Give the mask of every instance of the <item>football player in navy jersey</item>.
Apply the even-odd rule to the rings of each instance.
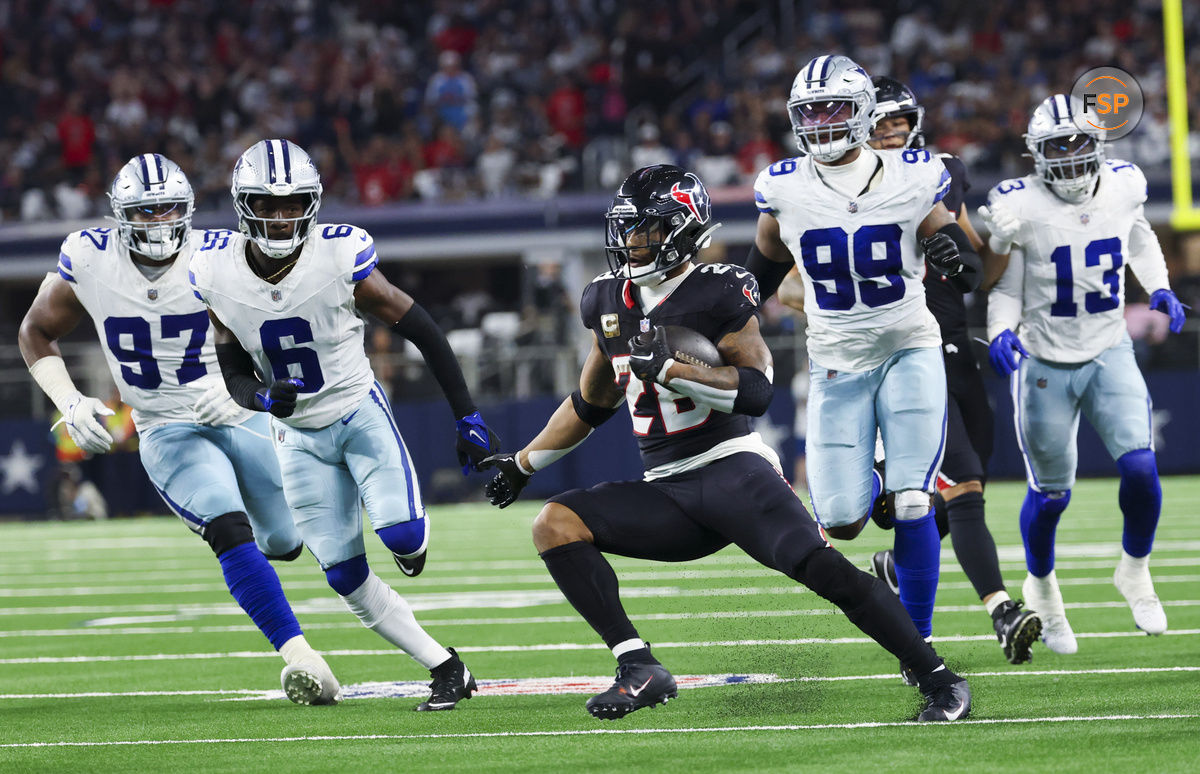
[[[1021,601],[1010,599],[1001,574],[994,540],[985,522],[983,490],[987,462],[993,447],[993,416],[968,333],[964,295],[973,289],[958,277],[949,277],[937,271],[926,271],[924,281],[926,304],[940,326],[948,396],[946,451],[938,477],[938,491],[933,498],[940,537],[950,534],[955,554],[993,621],[993,626],[1006,659],[1015,664],[1030,660],[1030,649],[1042,629],[1038,613],[1023,609]],[[876,104],[870,147],[876,150],[900,150],[925,146],[922,129],[924,109],[904,83],[886,76],[875,76]],[[936,153],[952,176],[943,201],[983,259],[985,282],[998,262],[969,223],[963,200],[970,186],[964,162],[950,154]],[[872,559],[873,570],[895,590],[897,586],[893,550],[878,551]],[[802,310],[803,288],[798,272],[794,269],[780,289],[780,300]],[[886,528],[892,527],[882,494],[873,505],[874,520]],[[1001,264],[995,274],[997,278],[1004,268]]]
[[[916,673],[926,701],[920,721],[958,720],[969,712],[970,694],[966,681],[951,672],[919,634],[900,603],[881,581],[855,568],[823,539],[817,525],[781,474],[777,456],[750,427],[749,417],[765,414],[772,395],[772,359],[759,331],[758,286],[752,274],[733,265],[692,263],[715,229],[706,189],[695,175],[673,166],[657,165],[637,170],[621,186],[608,212],[606,245],[613,270],[597,277],[582,293],[581,318],[594,337],[577,391],[564,401],[539,434],[519,452],[492,456],[480,464],[500,471],[486,489],[491,503],[503,508],[512,503],[533,474],[569,452],[627,401],[646,472],[643,480],[604,483],[586,490],[571,490],[551,498],[533,523],[534,544],[563,594],[605,642],[619,662],[614,685],[586,703],[593,716],[612,720],[676,696],[676,683],[632,625],[620,602],[617,577],[603,553],[664,561],[683,561],[706,556],[733,542],[758,561],[802,583],[841,608],[848,618]],[[713,341],[725,365],[709,368],[679,362],[667,346],[665,325],[686,327]]]

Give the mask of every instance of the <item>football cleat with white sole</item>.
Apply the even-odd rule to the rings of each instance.
[[[1046,647],[1056,653],[1066,655],[1078,652],[1078,645],[1072,629],[1067,619],[1055,572],[1051,571],[1047,576],[1040,578],[1028,573],[1023,585],[1023,593],[1026,606],[1037,613],[1042,623],[1041,638]]]
[[[281,675],[281,682],[283,690],[288,699],[295,703],[303,705],[330,705],[338,703],[341,699],[341,686],[324,660],[314,660],[310,659],[285,666]]]
[[[1121,560],[1114,573],[1113,580],[1114,584],[1130,606],[1136,627],[1150,635],[1162,635],[1167,629],[1167,622],[1165,612],[1155,590],[1148,570],[1145,566],[1137,570]]]
[[[960,679],[952,683],[940,685],[923,694],[926,700],[925,707],[918,717],[918,722],[944,722],[960,720],[968,717],[971,707],[971,694],[969,686],[965,679]]]
[[[1006,658],[1011,664],[1020,664],[1031,660],[1031,648],[1042,632],[1042,621],[1037,611],[1022,609],[1021,601],[1008,600],[998,606],[994,627],[998,640]]]
[[[641,708],[664,704],[670,699],[677,697],[677,685],[672,675],[661,664],[633,663],[617,665],[616,680],[610,688],[588,700],[586,706],[590,714],[600,719],[615,720]]]
[[[452,658],[430,670],[433,679],[430,684],[431,694],[429,698],[415,707],[414,711],[443,711],[452,710],[460,700],[469,699],[478,690],[476,680],[452,647],[447,649]]]

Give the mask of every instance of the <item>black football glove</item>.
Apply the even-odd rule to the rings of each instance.
[[[938,232],[920,241],[920,245],[928,262],[941,274],[948,277],[954,277],[961,273],[965,267],[959,256],[958,246],[948,234]]]
[[[479,463],[490,455],[494,454],[501,448],[497,434],[489,429],[478,411],[456,421],[456,450],[459,463],[462,467],[464,477],[472,470],[480,470]]]
[[[255,393],[256,399],[262,409],[279,418],[285,418],[291,416],[295,410],[298,390],[304,386],[302,380],[295,378],[289,378],[275,381],[268,387],[259,390]]]
[[[502,509],[515,502],[531,477],[518,469],[515,453],[491,455],[478,464],[479,471],[495,467],[497,472],[493,479],[485,485],[485,494],[491,504]]]
[[[673,358],[666,341],[666,328],[659,326],[654,326],[651,331],[631,338],[628,343],[630,348],[630,369],[638,379],[645,383],[659,383],[668,360]]]

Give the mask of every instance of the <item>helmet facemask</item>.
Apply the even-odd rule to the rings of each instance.
[[[789,100],[788,111],[798,146],[803,152],[821,162],[832,162],[842,157],[846,152],[865,143],[870,135],[871,123],[858,99],[831,99],[822,97],[808,100]]]
[[[235,197],[235,209],[239,218],[240,230],[257,245],[263,254],[272,259],[281,260],[291,255],[306,241],[315,222],[320,205],[320,193],[311,191],[292,194],[287,197],[277,197],[266,193],[251,191],[241,191]],[[257,198],[275,199],[273,198],[306,197],[303,215],[291,218],[279,217],[269,213],[263,216],[255,214],[251,201]],[[270,235],[269,224],[280,222],[293,223],[292,235],[284,239],[272,239]]]
[[[1065,200],[1076,203],[1086,200],[1094,190],[1103,158],[1102,142],[1091,135],[1081,132],[1044,137],[1028,143],[1034,159],[1036,170],[1046,184],[1058,195]]]
[[[165,261],[173,257],[181,250],[190,231],[193,209],[192,197],[171,199],[158,199],[141,204],[124,206],[114,204],[114,213],[120,238],[130,251],[156,261]]]

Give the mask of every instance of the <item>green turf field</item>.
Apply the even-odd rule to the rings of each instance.
[[[1080,482],[1059,530],[1058,574],[1081,651],[1068,658],[1035,646],[1033,663],[1015,667],[1004,662],[987,618],[945,542],[935,630],[939,651],[953,668],[972,677],[975,704],[970,722],[917,727],[918,693],[900,683],[895,661],[816,596],[732,550],[683,566],[616,559],[627,608],[656,653],[682,683],[677,701],[605,724],[583,710],[589,682],[608,683],[614,660],[562,599],[533,551],[527,532],[536,504],[496,511],[479,506],[434,509],[430,562],[420,579],[404,579],[377,541],[368,544],[373,568],[410,600],[433,635],[458,649],[486,688],[451,713],[412,713],[427,672],[358,624],[329,589],[309,556],[278,569],[311,643],[326,653],[349,698],[336,707],[305,708],[289,703],[278,689],[282,662],[229,597],[208,547],[172,518],[98,523],[0,524],[0,772],[43,771],[405,771],[784,771],[1196,771],[1200,734],[1200,478],[1168,478],[1152,569],[1170,621],[1168,635],[1151,639],[1135,631],[1128,608],[1111,584],[1121,525],[1114,480]],[[997,483],[988,491],[989,519],[1014,596],[1025,574],[1016,519],[1024,485]],[[855,542],[838,544],[860,567],[891,538],[872,527]],[[684,688],[685,678],[716,682],[716,686]]]

